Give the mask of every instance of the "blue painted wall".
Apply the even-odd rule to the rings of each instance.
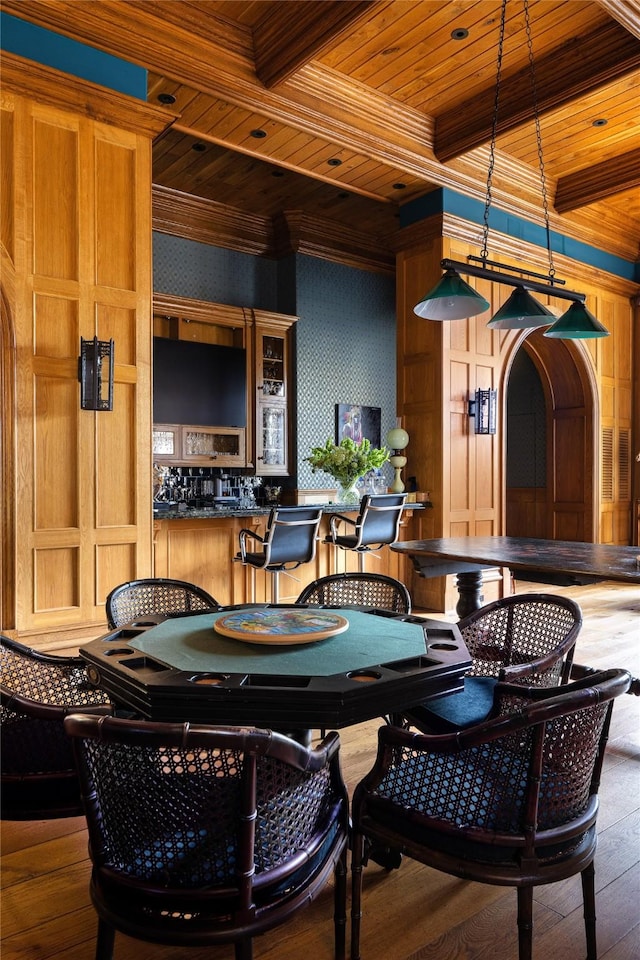
[[[103,86],[146,101],[147,87],[147,73],[145,69],[91,47],[4,13],[0,13],[0,44],[2,49]]]

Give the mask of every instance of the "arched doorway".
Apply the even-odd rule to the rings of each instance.
[[[589,355],[581,342],[544,338],[542,330],[535,330],[516,344],[505,380],[507,428],[505,432],[505,531],[507,535],[563,540],[591,541],[595,539],[598,478],[596,468],[596,412],[597,395]]]

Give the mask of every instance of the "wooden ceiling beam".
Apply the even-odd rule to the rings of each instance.
[[[616,22],[612,22],[583,38],[579,38],[535,62],[535,71],[538,111],[540,115],[564,105],[640,68],[640,42]],[[445,163],[491,141],[495,92],[491,89],[436,117],[434,152],[440,162]],[[535,118],[533,98],[530,91],[530,74],[528,67],[501,81],[497,127],[498,136]]]
[[[307,0],[291,0],[287,3],[268,4],[266,13],[255,27],[253,33],[256,73],[261,82],[269,89],[288,79],[307,63],[316,58],[359,21],[369,15],[372,7],[381,5],[381,0],[322,0],[318,2]]]
[[[640,149],[636,149],[610,160],[595,165],[559,179],[557,185],[554,207],[558,213],[562,214],[590,204],[608,197],[640,186]]]
[[[640,40],[640,0],[597,0],[599,6],[603,8],[613,19],[617,21],[636,37]]]

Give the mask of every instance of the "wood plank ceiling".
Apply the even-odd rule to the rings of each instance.
[[[392,250],[401,205],[442,185],[482,201],[485,196],[495,97],[500,7],[499,0],[189,0],[1,0],[3,10],[142,65],[149,71],[148,100],[156,104],[167,99],[168,127],[153,146],[154,183],[161,200],[179,194],[203,199],[256,223],[298,215],[337,230],[346,229]],[[528,0],[545,184],[552,228],[634,261],[640,249],[640,0]],[[495,205],[540,222],[543,217],[540,170],[523,0],[508,0],[492,192]]]

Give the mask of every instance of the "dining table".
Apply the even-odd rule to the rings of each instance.
[[[471,660],[456,623],[369,608],[278,604],[250,604],[175,616],[148,616],[110,631],[80,648],[90,681],[108,692],[118,708],[150,720],[261,726],[285,732],[340,728],[399,711],[432,698],[461,691]]]
[[[640,586],[640,547],[634,546],[597,544],[579,541],[565,541],[503,536],[471,536],[405,541],[392,544],[391,549],[410,558],[414,567],[422,577],[432,577],[455,574],[459,598],[455,613],[462,619],[482,606],[483,573],[487,568],[505,567],[513,571],[533,571],[544,576],[561,574],[576,578],[575,582],[585,583],[608,580]],[[585,676],[590,668],[576,664],[571,676]],[[629,692],[640,696],[640,679],[634,677]]]

